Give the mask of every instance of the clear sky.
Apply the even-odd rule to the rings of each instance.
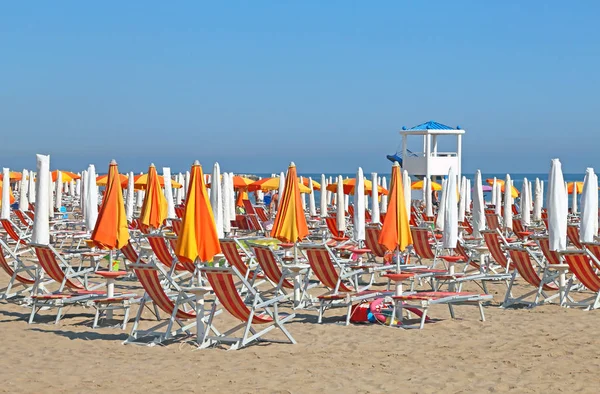
[[[293,159],[301,172],[354,172],[359,164],[367,171],[389,171],[390,165],[384,155],[394,153],[400,142],[399,129],[432,120],[465,129],[463,171],[547,172],[550,157],[561,157],[565,172],[584,172],[586,166],[600,166],[598,124],[600,80],[600,1],[319,1],[78,1],[1,2],[0,15],[0,165],[17,169],[35,167],[34,153],[51,153],[51,166],[76,169],[93,162],[101,173],[113,157],[125,169],[142,170],[151,162],[181,171],[198,158],[206,168],[219,160],[223,169],[242,172],[280,172]]]

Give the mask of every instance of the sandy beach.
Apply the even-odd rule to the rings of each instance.
[[[316,312],[300,311],[288,328],[298,341],[297,345],[260,343],[238,351],[227,351],[221,348],[200,350],[185,342],[153,347],[122,345],[128,333],[116,328],[91,329],[92,309],[71,308],[59,326],[54,325],[48,312],[42,312],[38,324],[26,324],[29,308],[5,302],[0,303],[0,328],[4,362],[0,374],[3,392],[51,391],[56,392],[141,392],[158,391],[243,393],[258,392],[302,393],[307,392],[356,392],[360,393],[401,392],[427,393],[440,392],[595,392],[595,372],[600,365],[600,360],[595,347],[595,337],[600,334],[600,314],[550,305],[531,309],[500,309],[498,305],[505,288],[501,283],[490,286],[495,296],[494,303],[485,308],[487,322],[480,321],[475,307],[457,307],[457,320],[451,320],[446,307],[434,307],[429,316],[442,320],[426,325],[424,330],[404,330],[376,325],[340,325],[343,309],[328,311],[324,324],[316,324]],[[224,323],[232,322],[229,317],[221,317]],[[526,289],[521,284],[515,293]]]

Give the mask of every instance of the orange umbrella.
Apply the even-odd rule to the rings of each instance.
[[[146,187],[146,191],[140,215],[142,224],[157,229],[161,226],[167,217],[167,202],[158,180],[158,176],[154,164],[151,164],[148,174],[148,179]]]
[[[233,178],[233,185],[234,189],[240,189],[248,187],[248,185],[249,185],[256,181],[249,178],[244,177],[236,175]],[[212,183],[208,183],[207,182],[206,187],[210,188]]]
[[[279,190],[279,177],[273,177],[271,178],[264,178],[254,182],[248,186],[248,191],[254,191],[259,190],[266,191]],[[301,193],[311,193],[310,189],[302,184],[298,181],[299,185],[299,189]],[[287,184],[287,178],[286,181]]]
[[[198,258],[201,261],[211,261],[215,255],[221,251],[215,222],[207,191],[205,186],[203,173],[200,165],[197,160],[193,165],[190,172],[190,180],[183,218],[175,252],[180,261],[192,263]]]
[[[313,179],[312,184],[313,182],[313,190],[321,190],[321,184],[317,182]],[[306,186],[308,187],[309,185],[309,178],[307,177],[303,177],[302,179],[302,183]]]
[[[9,188],[10,198],[9,202],[10,202],[11,205],[15,203],[16,200],[14,196],[11,188]],[[0,192],[2,189],[3,182],[1,181],[0,181]],[[0,202],[0,207],[1,205],[1,200]]]
[[[91,239],[96,246],[103,249],[120,249],[127,244],[129,238],[129,234],[123,196],[121,184],[117,176],[118,172],[117,164],[114,160],[110,162],[107,185],[94,230],[92,231]]]
[[[244,207],[243,200],[247,200],[249,199],[248,192],[245,190],[239,190],[237,196],[236,202],[236,206],[240,207]]]
[[[354,194],[355,188],[356,178],[349,178],[344,180],[343,181],[343,190],[344,194]],[[372,192],[372,183],[369,179],[364,179],[364,194],[368,194]],[[333,192],[337,192],[337,183],[332,183],[326,187],[326,190]],[[389,191],[380,186],[377,186],[378,194],[383,194],[387,195]]]
[[[10,171],[9,174],[10,181],[17,181],[22,180],[22,173],[20,172]],[[0,174],[0,180],[3,180],[3,174]]]
[[[141,174],[134,177],[134,189],[139,190],[145,190],[147,187],[149,177],[149,173],[147,174]],[[161,187],[164,187],[164,177],[157,174],[157,178],[159,183]],[[173,188],[181,188],[182,186],[181,184],[173,180],[172,179],[171,184]]]
[[[418,180],[420,181],[416,181],[411,184],[411,189],[414,190],[422,190],[423,188],[423,180]],[[432,191],[441,191],[442,187],[439,183],[435,182],[431,181]],[[391,183],[390,185],[390,189],[392,187]]]
[[[96,178],[96,182],[97,186],[107,186],[108,182],[109,174],[105,175],[101,175]],[[127,175],[119,174],[119,179],[121,187],[122,188],[127,188],[128,184],[128,179]]]
[[[80,176],[72,172],[66,171],[59,170],[55,170],[51,172],[52,176],[52,181],[56,183],[58,176],[58,172],[60,171],[62,180],[63,183],[72,181],[73,180],[80,179]]]
[[[511,186],[511,194],[512,198],[517,198],[519,195],[519,191],[513,186]],[[505,181],[501,179],[496,179],[496,183],[501,185],[501,192],[504,193],[505,189]],[[486,181],[491,187],[493,184],[493,179],[486,179]]]
[[[568,183],[567,184],[568,194],[573,194],[573,189],[575,185],[577,193],[578,194],[582,194],[583,190],[583,187],[584,183],[582,182],[570,182]]]
[[[291,163],[288,169],[283,195],[281,198],[271,233],[271,236],[285,242],[298,242],[305,238],[308,234],[308,229],[304,212],[302,208],[300,197],[300,187],[297,176],[295,164]]]
[[[392,178],[391,185],[393,185],[390,191],[388,206],[387,211],[381,232],[378,241],[382,245],[386,246],[390,250],[397,250],[404,251],[406,247],[412,243],[412,238],[410,230],[409,219],[404,198],[402,178],[399,165],[396,161],[392,168]]]

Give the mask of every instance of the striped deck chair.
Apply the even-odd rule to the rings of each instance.
[[[516,236],[519,240],[523,240],[527,237],[528,237],[534,234],[530,231],[526,231],[521,221],[519,220],[513,220],[513,231]]]
[[[0,219],[0,223],[6,232],[9,238],[16,242],[16,247],[12,251],[16,253],[20,245],[25,245],[28,243],[30,236],[18,230],[16,226],[8,219]]]
[[[17,209],[18,210],[14,210],[15,214],[17,217],[26,228],[29,228],[32,224],[33,223],[31,219],[26,216],[21,210]]]
[[[244,199],[242,201],[245,212],[248,216],[250,214],[255,215],[256,213],[254,207],[251,202],[250,200]]]
[[[567,227],[567,236],[569,241],[578,249],[583,249],[583,246],[580,241],[579,226],[576,224],[569,224]]]
[[[250,229],[247,219],[245,215],[237,214],[236,217],[235,222],[235,226],[238,230],[245,231],[249,231]]]
[[[504,268],[507,273],[513,268],[510,261],[508,257],[502,249],[500,241],[500,235],[497,230],[485,230],[481,232],[483,236],[484,240],[487,247],[493,260],[503,268]]]
[[[245,216],[247,220],[247,222],[249,226],[249,230],[258,234],[262,234],[262,235],[266,234],[266,232],[261,222],[256,214],[247,214],[243,216]]]
[[[191,270],[190,272],[193,273],[195,272],[195,264],[187,264],[179,263],[176,258],[172,254],[167,243],[165,238],[161,235],[157,234],[155,235],[149,235],[146,237],[155,257],[164,265],[170,270],[169,275],[173,275],[174,271]]]
[[[518,247],[507,247],[514,269],[510,283],[502,307],[505,308],[515,304],[524,304],[531,308],[544,303],[549,302],[560,295],[559,293],[549,296],[545,292],[554,291],[558,291],[559,289],[554,282],[559,274],[550,275],[545,268],[541,277],[538,273],[537,268],[538,264],[534,264],[531,260],[531,254],[527,249]],[[511,291],[516,279],[517,273],[529,284],[535,288],[535,289],[513,299]],[[533,300],[529,301],[527,299],[532,296],[534,296]]]
[[[489,230],[501,230],[501,227],[499,223],[499,217],[494,213],[486,213],[485,216],[487,226]]]
[[[472,235],[473,233],[473,228],[470,222],[465,218],[463,222],[459,224],[463,227],[465,233],[468,235]]]
[[[374,271],[367,266],[353,266],[344,264],[339,262],[331,250],[325,244],[301,244],[297,246],[303,251],[307,258],[312,271],[320,282],[328,291],[324,294],[317,297],[319,301],[319,312],[318,323],[322,323],[322,320],[325,310],[335,307],[346,307],[347,309],[345,325],[349,325],[350,321],[353,303],[376,297],[381,296],[381,292],[367,290],[372,283],[374,275]],[[371,274],[371,280],[369,284],[361,289],[357,288],[358,279],[361,274]]]
[[[545,236],[536,236],[531,238],[536,240],[544,256],[549,264],[559,266],[564,265],[564,264],[560,255],[558,252],[550,250],[549,239],[547,235]]]
[[[171,219],[171,223],[172,229],[174,234],[178,236],[179,235],[181,230],[182,220],[180,219]]]
[[[600,261],[596,258],[594,254],[589,251],[581,250],[567,250],[560,253],[569,266],[569,270],[573,273],[573,277],[570,278],[566,288],[567,295],[572,287],[575,277],[584,286],[589,290],[595,294],[591,297],[577,302],[573,301],[565,301],[566,306],[575,306],[582,307],[586,310],[598,309],[600,306],[600,278],[597,273],[600,269]]]
[[[191,329],[196,326],[198,320],[195,311],[195,296],[187,294],[180,290],[167,293],[160,278],[158,269],[150,264],[136,263],[130,265],[145,291],[144,296],[141,301],[130,335],[124,344],[136,344],[153,345],[158,344],[181,335],[191,335]],[[142,313],[145,307],[149,310],[160,320],[157,308],[167,314],[168,318],[150,328],[144,329],[139,328]],[[149,303],[154,304],[154,310],[149,307]],[[206,315],[199,320],[206,321]]]
[[[233,238],[224,238],[219,240],[222,252],[230,266],[235,267],[244,278],[252,284],[256,278],[258,266],[253,256],[251,256],[250,252],[241,245],[237,239]],[[241,250],[248,263],[245,262],[243,257],[239,254]],[[250,273],[253,276],[250,278]]]
[[[176,216],[180,219],[182,219],[184,215],[185,211],[185,206],[176,206],[175,209]]]
[[[265,222],[269,221],[269,218],[263,206],[257,206],[253,208],[255,208],[255,211],[260,221]]]
[[[252,248],[257,261],[260,266],[263,273],[275,286],[274,291],[278,294],[288,295],[286,289],[290,290],[294,288],[294,284],[288,280],[294,277],[293,273],[284,267],[280,260],[269,245],[262,245],[251,243],[247,244]]]
[[[31,208],[30,210],[25,212],[26,215],[30,218],[33,223],[34,219],[34,212]]]
[[[33,323],[36,314],[43,308],[47,308],[56,307],[58,310],[55,322],[57,325],[62,316],[62,309],[66,306],[89,300],[94,297],[105,296],[105,292],[94,290],[105,284],[90,284],[88,281],[88,275],[96,271],[98,265],[98,261],[89,268],[81,268],[75,271],[71,265],[50,245],[29,244],[33,247],[37,258],[37,261],[43,271],[53,280],[59,285],[58,291],[50,294],[33,294],[31,305],[32,309],[29,320],[29,324]],[[82,253],[82,258],[87,254]],[[63,291],[67,288],[68,292]],[[83,282],[79,281],[83,278]]]
[[[335,217],[326,217],[325,219],[327,227],[327,228],[331,234],[332,238],[333,239],[339,241],[344,241],[350,239],[344,233],[339,231],[337,228],[337,222]]]
[[[498,274],[494,272],[490,272],[473,259],[461,242],[459,241],[456,246],[455,253],[463,258],[466,263],[464,272],[466,276],[457,281],[459,282],[469,280],[481,281],[481,288],[483,289],[485,294],[489,294],[486,282],[491,281],[505,281],[508,288],[508,281],[512,276],[508,273],[504,273]],[[470,267],[474,268],[475,272],[470,272],[466,270]]]
[[[207,328],[203,333],[203,339],[197,338],[201,349],[221,344],[230,344],[229,350],[240,349],[254,342],[260,341],[264,335],[277,328],[285,335],[291,344],[296,344],[295,340],[283,325],[295,317],[295,314],[281,315],[278,304],[285,298],[281,296],[267,300],[247,282],[242,274],[233,267],[205,267],[200,270],[205,274],[216,296],[216,300],[213,304],[208,319]],[[240,323],[220,334],[210,336],[209,331],[218,332],[214,326],[214,321],[219,305]],[[246,303],[237,291],[235,285],[236,281],[242,281],[250,293],[250,302]],[[234,336],[240,330],[244,334]],[[260,331],[254,328],[263,327]]]
[[[434,250],[432,250],[430,242],[430,230],[427,228],[415,227],[411,227],[411,233],[413,241],[413,250],[416,254],[419,264],[423,264],[423,259],[432,260],[431,266],[435,265],[437,258],[437,247],[434,252]]]
[[[7,287],[1,290],[0,298],[5,300],[25,293],[34,289],[34,285],[39,275],[37,271],[38,267],[27,267],[23,262],[10,248],[4,241],[0,240],[0,266],[10,277]],[[15,287],[20,287],[21,289],[13,293]],[[7,259],[4,252],[8,253],[10,260]],[[26,276],[22,274],[26,272]]]
[[[376,257],[383,258],[389,251],[386,246],[380,244],[378,241],[379,236],[381,232],[381,228],[380,225],[370,225],[365,227],[365,244],[366,248],[370,250],[369,257],[369,261],[376,262]]]

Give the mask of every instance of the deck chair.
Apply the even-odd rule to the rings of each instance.
[[[578,249],[582,249],[584,248],[581,242],[580,241],[579,226],[576,224],[569,224],[567,227],[567,236],[569,241]]]
[[[222,252],[229,265],[236,268],[239,273],[243,276],[245,280],[250,282],[250,284],[254,286],[254,282],[258,276],[258,271],[260,271],[258,264],[249,251],[240,244],[239,239],[233,238],[224,238],[219,240]],[[240,250],[243,255],[240,254]]]
[[[253,250],[257,261],[263,273],[274,285],[273,291],[277,294],[281,294],[286,296],[290,296],[287,290],[294,290],[294,284],[290,281],[295,275],[285,267],[273,250],[269,245],[262,245],[253,243],[249,243],[249,245]],[[305,279],[306,285],[308,282],[308,275],[306,275]]]
[[[10,220],[6,219],[0,219],[0,223],[6,232],[9,238],[16,242],[15,248],[12,251],[16,253],[19,247],[26,245],[29,242],[30,236],[18,230],[18,229]]]
[[[508,273],[512,268],[511,263],[509,258],[502,249],[500,241],[500,235],[497,230],[485,230],[481,231],[486,245],[488,249],[493,260],[498,264]]]
[[[269,218],[263,206],[255,206],[254,208],[257,216],[263,223],[269,221]]]
[[[486,213],[485,215],[486,223],[489,231],[490,230],[501,230],[501,227],[499,223],[499,219],[497,215],[494,213]]]
[[[597,273],[600,269],[600,262],[593,253],[588,250],[568,250],[560,252],[573,275],[569,280],[566,291],[567,296],[572,286],[575,278],[580,281],[583,286],[595,294],[591,297],[577,302],[570,300],[565,296],[565,305],[582,307],[586,310],[598,309],[600,306],[600,278]]]
[[[20,257],[12,251],[10,247],[2,240],[0,240],[0,266],[10,277],[9,281],[6,288],[0,290],[0,299],[6,300],[26,293],[34,290],[34,286],[39,275],[39,267],[31,266],[26,266]],[[44,288],[40,282],[39,286],[42,291]],[[5,256],[5,252],[11,258],[9,259]],[[46,284],[50,282],[52,281],[46,281]],[[20,289],[15,291],[16,288]]]
[[[340,232],[337,228],[337,222],[335,217],[326,217],[325,220],[327,227],[327,228],[331,234],[332,238],[333,239],[339,241],[345,241],[349,239],[344,233],[345,232]]]
[[[519,247],[507,247],[514,268],[509,287],[507,291],[502,305],[503,309],[516,304],[524,304],[531,308],[541,304],[549,302],[560,295],[559,293],[549,296],[545,292],[553,291],[557,292],[559,289],[554,282],[558,276],[558,273],[550,274],[545,266],[541,277],[538,273],[538,267],[543,264],[538,261],[534,264],[531,260],[532,255],[527,249]],[[536,288],[516,298],[512,298],[511,291],[515,282],[518,273],[527,283]],[[527,300],[530,296],[534,296],[533,300]]]
[[[482,265],[474,260],[460,241],[459,241],[454,249],[456,254],[462,257],[465,264],[466,262],[464,272],[465,276],[456,280],[457,283],[463,282],[469,280],[481,282],[481,287],[485,294],[489,294],[487,287],[487,282],[504,281],[508,287],[508,281],[512,276],[508,273],[496,273],[490,270],[485,269]],[[474,271],[469,272],[467,268],[472,267]]]
[[[200,348],[205,348],[221,344],[230,344],[229,350],[240,349],[254,342],[261,341],[265,335],[274,329],[279,329],[287,338],[290,344],[296,344],[295,340],[283,325],[295,317],[295,313],[283,315],[279,312],[279,302],[283,301],[284,297],[280,296],[267,300],[252,286],[236,268],[232,267],[207,267],[201,268],[201,272],[205,274],[207,279],[215,293],[216,300],[213,304],[207,320],[207,326],[200,344]],[[220,334],[210,336],[209,331],[218,332],[214,326],[214,321],[219,305],[241,323]],[[235,285],[236,281],[242,281],[250,294],[250,302],[246,303],[237,291]],[[243,332],[238,336],[233,336],[239,331]],[[259,326],[263,328],[259,331],[255,328]]]
[[[521,221],[519,220],[513,220],[513,232],[519,240],[523,240],[527,237],[532,236],[533,232],[525,230]]]
[[[369,225],[365,227],[365,246],[371,251],[368,255],[371,262],[376,262],[376,257],[383,258],[389,251],[386,246],[380,244],[378,240],[381,232],[381,228],[380,225]]]
[[[180,219],[171,219],[171,226],[174,234],[178,236],[179,235],[181,230],[182,220]]]
[[[412,246],[415,253],[419,262],[419,264],[423,264],[423,259],[432,260],[431,266],[434,266],[437,260],[437,250],[432,250],[430,242],[429,243],[430,235],[429,237],[430,232],[429,228],[419,227],[411,227],[411,233],[413,241],[413,245]]]
[[[33,223],[33,221],[23,213],[24,212],[19,209],[14,210],[14,212],[17,217],[23,225],[25,228],[29,228]]]
[[[175,271],[186,271],[194,274],[196,270],[194,263],[179,262],[175,256],[171,252],[164,236],[159,234],[146,235],[149,245],[154,255],[158,261],[168,268],[170,276],[174,278]]]
[[[30,244],[33,248],[37,258],[37,262],[45,274],[46,274],[59,285],[57,292],[46,294],[34,293],[31,297],[31,305],[32,309],[29,320],[29,324],[32,324],[37,313],[43,308],[58,308],[55,323],[58,324],[62,316],[62,312],[64,307],[86,302],[93,298],[105,296],[105,292],[96,290],[104,284],[92,284],[88,282],[88,275],[96,271],[99,262],[94,262],[92,257],[92,266],[88,268],[81,268],[76,270],[50,245]],[[41,282],[41,275],[39,275],[36,280]],[[39,288],[37,283],[33,286]]]
[[[329,292],[317,297],[319,301],[319,312],[318,323],[322,323],[323,314],[328,309],[335,307],[346,307],[347,309],[345,325],[349,325],[351,316],[353,303],[362,301],[380,296],[381,292],[367,290],[373,282],[374,275],[374,271],[367,266],[346,265],[339,261],[329,247],[324,244],[302,244],[297,246],[303,251],[306,256],[312,271],[320,282]],[[371,279],[369,284],[358,290],[358,277],[364,274],[371,274]]]
[[[176,216],[180,219],[182,219],[184,215],[185,211],[185,207],[183,206],[176,206],[175,209]]]

